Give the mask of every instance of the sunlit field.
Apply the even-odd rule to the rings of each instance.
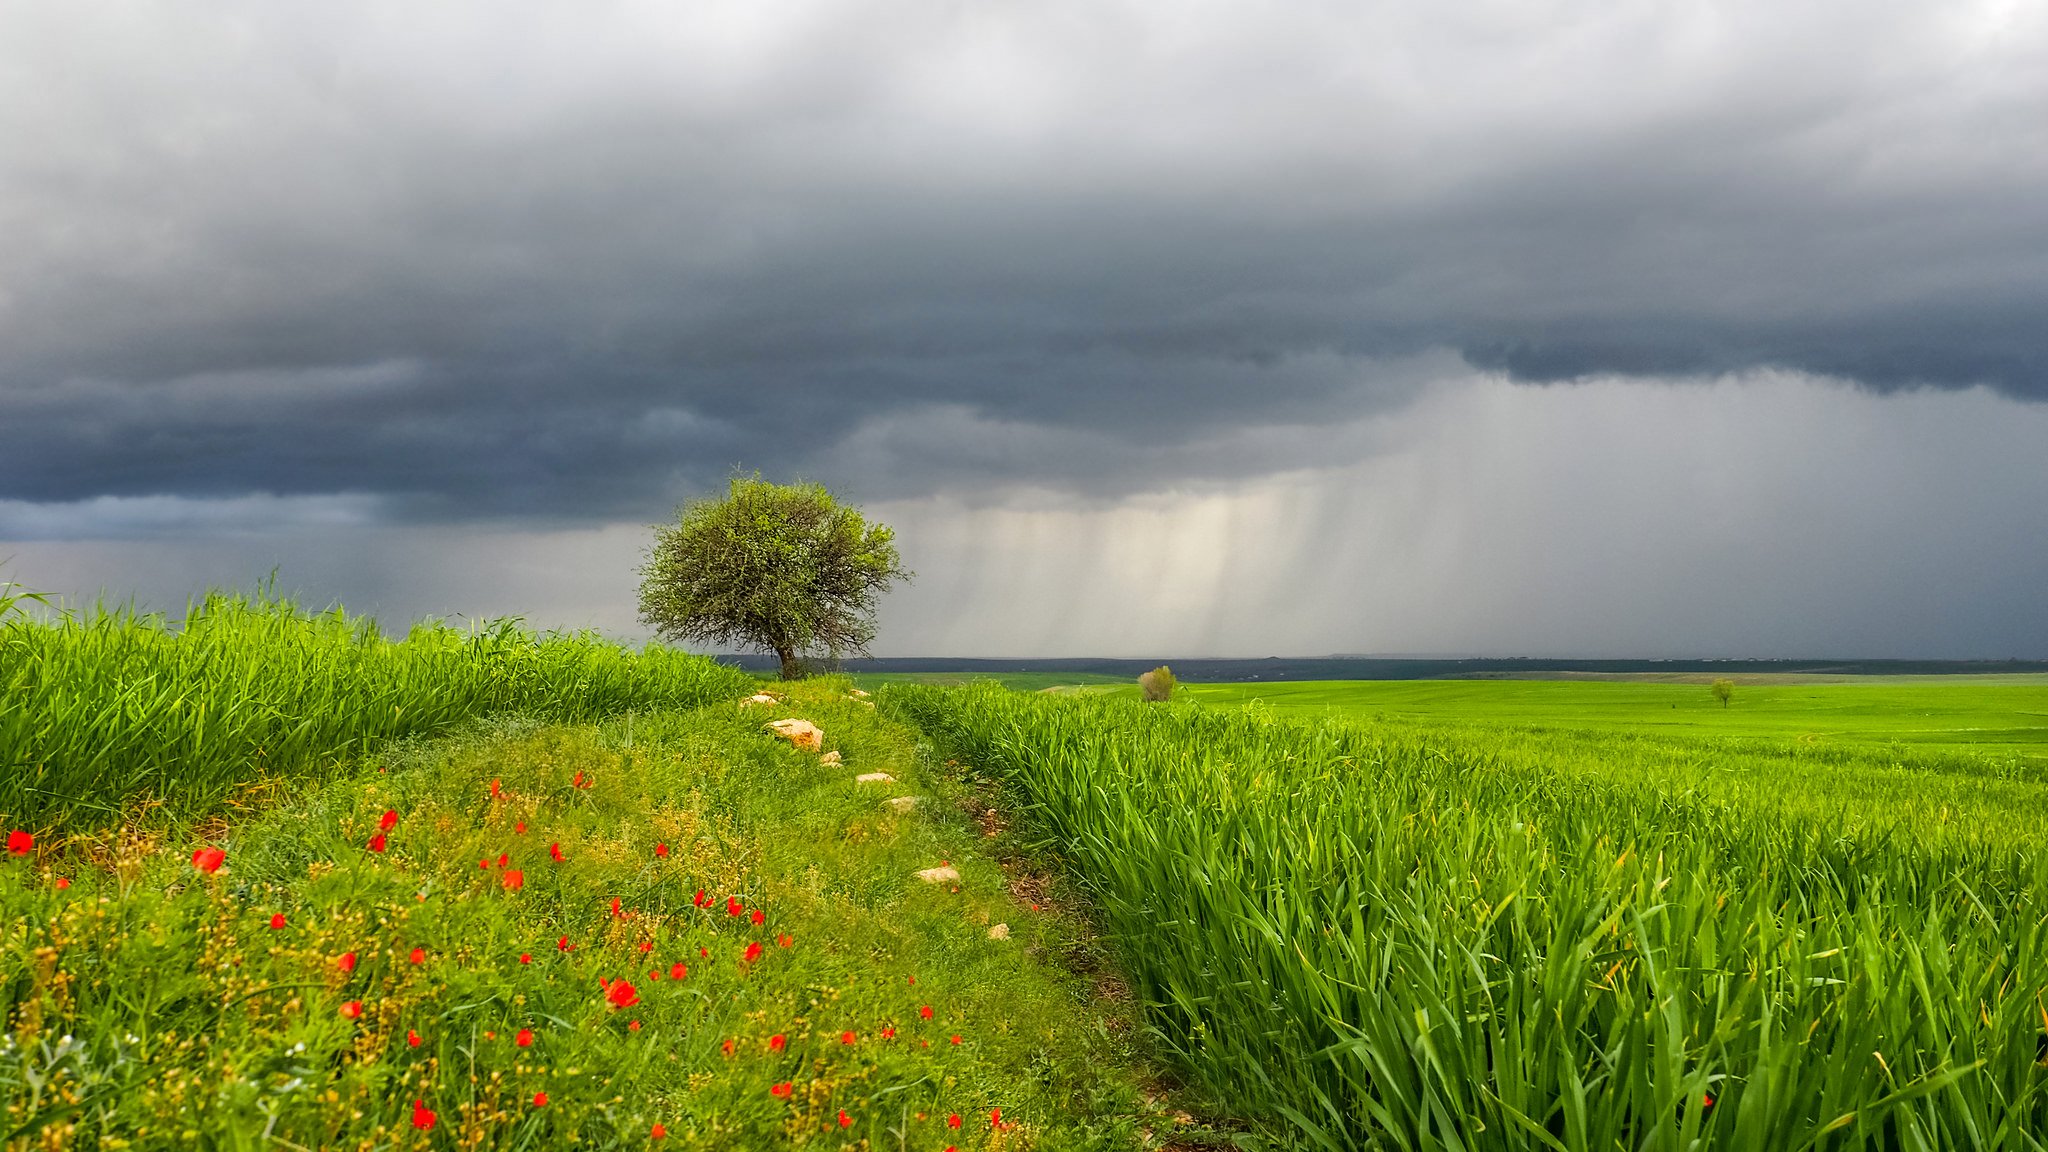
[[[2028,680],[1737,684],[1726,707],[1700,682],[1460,681],[1185,686],[1171,703],[1140,703],[1128,682],[1037,673],[1003,684],[830,677],[779,687],[694,655],[498,625],[382,633],[372,622],[263,596],[210,595],[184,618],[12,612],[0,624],[3,859],[0,863],[0,1108],[9,1147],[710,1148],[1277,1148],[1609,1152],[1614,1149],[2041,1149],[2048,1107],[2048,769],[2037,756],[2046,685]],[[799,718],[824,729],[815,746],[777,740],[768,723]]]
[[[994,687],[892,687],[887,697],[953,753],[1006,787],[1033,827],[1087,884],[1162,1036],[1189,1077],[1308,1146],[1467,1149],[2037,1148],[2048,1123],[2048,922],[2048,784],[2012,759],[1949,754],[1903,760],[1872,744],[1630,732],[1621,701],[1711,702],[1706,686],[1526,686],[1535,699],[1577,692],[1612,703],[1586,723],[1545,728],[1481,717],[1406,719],[1350,707],[1325,720],[1195,702],[1248,698],[1245,688],[1198,690],[1193,701],[1153,706],[1114,696],[1021,694]],[[1499,701],[1525,685],[1362,685],[1348,698],[1429,699],[1440,691]],[[1890,700],[1920,700],[1937,689],[1900,688]],[[1739,687],[1729,711],[1756,703]]]
[[[154,1148],[1135,1147],[1139,1125],[1169,1131],[1179,1122],[1144,1097],[1125,1001],[1102,996],[1083,922],[950,774],[841,679],[819,680],[749,703],[761,682],[683,652],[625,650],[594,637],[534,637],[510,627],[417,630],[394,642],[366,622],[259,598],[213,597],[182,623],[102,613],[68,621],[17,617],[5,629],[7,787],[0,799],[0,1148]],[[821,746],[799,750],[763,728],[792,717],[823,728]]]
[[[1949,753],[2020,759],[2048,768],[2048,675],[2017,675],[1903,680],[1871,677],[1791,682],[1779,677],[1736,677],[1734,694],[1725,707],[1708,692],[1709,677],[1545,680],[1330,681],[1184,686],[1190,697],[1215,705],[1256,704],[1276,714],[1310,717],[1390,719],[1641,734],[1732,737],[1876,751],[1893,747],[1908,755]]]

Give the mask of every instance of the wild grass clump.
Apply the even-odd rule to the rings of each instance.
[[[1432,1150],[2039,1149],[2048,1120],[2048,858],[2039,824],[1991,818],[1972,833],[1921,843],[1910,824],[1865,816],[1917,803],[1908,780],[1881,794],[1844,789],[1822,808],[1723,802],[1688,780],[1632,779],[1441,744],[1400,727],[1285,722],[1246,712],[1147,708],[1137,701],[1029,696],[988,688],[891,687],[885,696],[954,753],[1014,788],[1027,816],[1093,891],[1158,1031],[1183,1065],[1219,1096],[1316,1147]]]
[[[504,620],[465,631],[433,623],[416,626],[402,639],[387,638],[370,620],[335,610],[316,613],[266,593],[212,592],[179,622],[118,607],[38,617],[0,605],[0,822],[34,828],[111,824],[153,810],[183,818],[215,810],[252,786],[315,774],[392,738],[437,732],[469,718],[520,712],[546,721],[580,722],[623,711],[689,707],[739,695],[752,683],[746,675],[703,658],[653,647],[635,653],[589,633],[536,635]]]
[[[1177,685],[1176,679],[1168,666],[1162,665],[1139,676],[1138,681],[1142,699],[1148,702],[1164,702],[1170,700]]]

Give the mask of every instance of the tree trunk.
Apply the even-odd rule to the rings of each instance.
[[[801,678],[802,672],[794,649],[784,646],[778,646],[776,650],[780,663],[780,679],[784,681],[796,680]]]

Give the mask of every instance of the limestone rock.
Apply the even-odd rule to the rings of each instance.
[[[800,750],[816,752],[822,749],[822,731],[810,722],[801,719],[789,718],[772,722],[765,726],[779,737],[790,741],[792,745]]]
[[[900,796],[885,801],[886,805],[899,814],[909,813],[918,806],[919,800],[918,796]]]
[[[914,874],[922,881],[929,884],[948,883],[958,881],[960,877],[957,869],[947,864],[921,870]]]
[[[997,923],[989,928],[987,934],[991,940],[1008,940],[1010,933],[1007,923]]]
[[[774,696],[763,693],[758,693],[745,699],[742,703],[747,705],[776,704],[780,701]]]
[[[837,750],[833,750],[823,754],[820,759],[820,764],[827,766],[836,766],[842,763],[841,753]]]
[[[855,777],[855,782],[863,784],[874,783],[894,783],[894,777],[886,773],[878,772],[860,774]]]

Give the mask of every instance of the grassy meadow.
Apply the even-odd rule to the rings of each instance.
[[[0,1148],[624,1148],[1107,1149],[1225,1147],[1476,1152],[2043,1149],[2048,1129],[2048,776],[2038,736],[2048,685],[2031,682],[1740,683],[1725,710],[1701,683],[1473,681],[1186,686],[1173,703],[1142,704],[1129,684],[1040,676],[1013,686],[890,678],[872,701],[839,676],[775,689],[697,656],[497,625],[383,635],[371,622],[270,597],[215,594],[178,622],[126,612],[0,613],[0,831]],[[823,747],[801,751],[763,729],[784,717],[821,725]]]
[[[912,733],[834,678],[794,686],[774,702],[744,702],[761,683],[697,657],[494,627],[464,632],[428,627],[390,641],[365,622],[260,597],[216,596],[180,624],[122,613],[9,619],[0,677],[9,687],[6,853],[0,856],[0,1148],[918,1148],[1131,1148],[1182,1123],[1147,1084],[1137,1029],[1057,878],[1044,875]],[[798,750],[763,729],[792,716],[823,728],[822,749]]]

